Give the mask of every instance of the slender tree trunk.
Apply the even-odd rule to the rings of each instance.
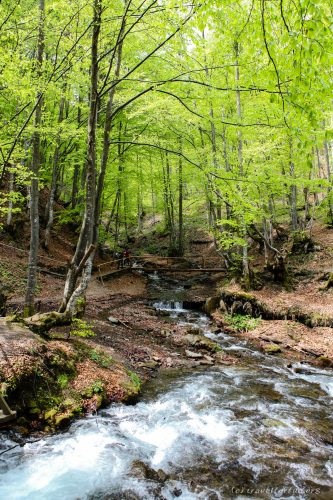
[[[216,220],[216,216],[213,202],[212,200],[213,192],[211,176],[207,173],[206,176],[207,181],[205,184],[205,194],[206,198],[207,212],[208,224],[210,229],[215,229]],[[199,131],[202,149],[204,149],[205,145],[203,131],[199,126]]]
[[[136,231],[137,235],[138,235],[142,234],[143,224],[143,193],[142,182],[143,184],[142,167],[139,159],[139,155],[137,155],[136,158],[137,183],[137,229]]]
[[[30,245],[28,265],[28,272],[24,311],[24,316],[31,316],[34,312],[34,303],[37,281],[37,272],[39,239],[39,211],[38,207],[39,201],[39,179],[40,157],[40,129],[42,118],[42,88],[38,89],[36,99],[36,106],[34,120],[34,131],[32,139],[32,158],[31,169],[32,175],[30,193]],[[37,53],[36,57],[37,69],[37,74],[39,78],[39,87],[41,84],[41,79],[44,50],[44,35],[45,13],[45,0],[39,0],[39,22],[37,44]]]
[[[85,211],[84,218],[82,222],[80,234],[75,253],[72,260],[68,271],[65,285],[63,302],[60,308],[60,312],[65,312],[72,316],[76,313],[76,309],[80,298],[84,299],[86,290],[91,277],[92,265],[94,254],[94,247],[93,243],[94,237],[95,212],[96,194],[96,135],[98,104],[98,75],[99,71],[98,56],[98,46],[101,23],[102,0],[94,0],[93,8],[94,12],[92,37],[91,41],[90,94],[87,140],[86,184],[85,205]],[[82,270],[81,284],[76,288],[76,283]],[[83,261],[85,264],[83,269],[80,268]]]
[[[113,105],[116,87],[112,85],[108,98],[106,109],[103,137],[103,145],[101,161],[100,172],[98,177],[96,197],[95,214],[95,219],[94,242],[96,246],[98,242],[98,229],[100,221],[101,209],[101,205],[103,193],[105,177],[108,162],[110,146],[110,134],[112,127],[112,121]],[[116,66],[114,76],[114,82],[116,82],[119,78],[121,66],[123,44],[121,40],[117,48]],[[118,39],[122,40],[126,24],[125,23],[126,20],[124,16]],[[125,2],[125,13],[126,11],[127,0]]]
[[[156,199],[155,188],[153,170],[153,164],[151,155],[149,156],[150,176],[151,194],[152,210],[152,214],[153,220],[155,220],[156,208]]]
[[[330,162],[329,153],[329,149],[327,141],[326,140],[324,144],[325,158],[326,168],[327,178],[330,184],[330,185],[327,190],[328,208],[328,215],[330,224],[333,225],[333,205],[332,192],[331,181],[332,179]]]
[[[9,192],[8,211],[6,220],[6,224],[8,228],[12,225],[13,205],[13,200],[11,195],[14,191],[14,172],[10,167],[9,170]]]
[[[250,275],[248,255],[248,239],[247,235],[246,224],[242,218],[241,222],[241,226],[242,236],[244,240],[242,251],[242,258],[243,276],[244,282],[246,287],[250,286]],[[242,120],[242,108],[241,103],[240,82],[239,57],[239,44],[237,40],[234,45],[236,62],[235,69],[236,91],[236,102],[237,116],[240,124]],[[241,178],[244,175],[243,166],[243,140],[241,128],[237,128],[237,144],[238,164],[239,174]],[[240,185],[239,189],[241,192],[242,188]]]
[[[178,255],[183,257],[184,251],[184,239],[183,216],[183,166],[182,157],[180,154],[179,158],[178,173],[178,228]],[[182,143],[180,138],[179,143],[179,148],[181,154],[182,152]]]
[[[292,184],[290,187],[289,200],[292,231],[298,231],[298,226],[297,203],[297,188],[295,184]],[[292,139],[290,136],[289,140],[290,152],[289,169],[290,177],[295,179],[295,166],[293,160],[293,150]]]
[[[223,152],[225,167],[226,172],[230,172],[230,170],[231,170],[229,161],[228,156],[227,144],[226,127],[223,127],[222,136],[223,148]],[[230,201],[228,198],[225,203],[226,211],[226,218],[229,219],[231,218],[231,206]]]
[[[165,204],[166,223],[166,227],[169,232],[169,255],[173,255],[176,247],[175,234],[174,208],[173,201],[171,183],[171,171],[168,153],[166,151],[165,158],[165,166],[162,164],[163,172],[164,196]]]
[[[59,173],[60,149],[60,133],[59,131],[57,138],[55,151],[53,161],[53,166],[51,186],[49,198],[46,209],[46,215],[47,223],[45,233],[44,241],[44,245],[45,249],[49,249],[49,242],[51,233],[51,229],[53,224],[54,218],[54,203],[57,186],[57,182]],[[63,120],[65,102],[65,98],[63,96],[60,102],[59,112],[58,123],[60,125]]]
[[[76,162],[74,166],[74,169],[72,182],[72,186],[71,203],[72,209],[75,209],[77,205],[78,201],[79,188],[80,172],[80,163]],[[79,107],[78,105],[77,120],[77,128],[79,129],[81,122],[81,113],[82,115],[81,104],[82,100],[80,95],[79,95],[78,99]],[[78,149],[78,144],[76,144],[76,149]]]

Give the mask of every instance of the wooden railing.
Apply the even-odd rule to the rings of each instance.
[[[104,277],[118,270],[135,268],[136,269],[148,269],[142,264],[149,263],[157,265],[156,269],[167,270],[164,268],[169,268],[171,271],[175,269],[173,265],[179,263],[190,264],[199,266],[191,269],[187,268],[177,268],[180,272],[181,270],[188,271],[193,271],[193,272],[202,270],[209,271],[210,269],[205,267],[211,261],[200,254],[191,255],[190,257],[181,257],[155,256],[147,254],[145,255],[132,255],[127,258],[113,259],[110,261],[102,263],[97,266],[99,277],[103,283],[103,277]],[[220,268],[212,267],[211,271],[221,271],[224,269]]]

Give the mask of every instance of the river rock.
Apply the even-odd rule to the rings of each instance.
[[[203,334],[203,330],[199,328],[193,327],[191,327],[187,329],[187,334],[192,335],[201,335]]]
[[[167,357],[165,361],[165,363],[167,367],[171,367],[173,363],[173,362],[171,357]]]
[[[55,416],[57,413],[57,409],[53,408],[45,412],[44,417],[45,420],[49,420],[53,421]]]
[[[214,365],[214,361],[213,360],[209,360],[204,358],[205,359],[201,359],[200,361],[200,365],[206,365],[211,366],[209,365]]]
[[[112,316],[110,316],[109,315],[108,320],[111,324],[120,324],[120,321],[116,318]]]
[[[215,362],[219,363],[220,364],[227,365],[231,365],[233,364],[231,360],[226,358],[225,352],[221,351],[217,353],[216,353],[214,357],[215,357]]]
[[[266,354],[274,355],[275,354],[282,352],[281,349],[281,347],[275,344],[268,344],[263,346],[263,349]]]
[[[203,307],[204,313],[205,311],[208,315],[215,311],[219,306],[220,299],[217,297],[211,297],[207,298]]]
[[[141,461],[137,460],[133,462],[132,467],[131,474],[140,479],[148,479],[150,480],[164,483],[169,477],[162,469],[155,470],[148,465]]]
[[[295,387],[291,389],[290,390],[291,394],[297,397],[300,397],[313,400],[316,401],[319,397],[324,397],[328,394],[319,387],[312,387],[304,386],[306,387],[300,386],[302,387]]]
[[[165,482],[169,477],[162,469],[158,469],[157,474],[158,477],[161,482]]]
[[[188,358],[197,359],[203,358],[203,355],[201,353],[197,353],[189,350],[185,350],[185,353]]]
[[[305,368],[301,367],[295,367],[294,370],[294,372],[298,374],[309,375],[316,375],[316,372],[315,372],[310,369]]]
[[[210,339],[202,335],[186,334],[182,339],[182,343],[190,346],[205,349],[211,352],[217,352],[221,349],[219,345]]]
[[[332,368],[333,366],[333,361],[332,359],[325,356],[320,356],[318,359],[318,364],[322,367],[328,367]]]
[[[55,421],[54,421],[56,429],[57,428],[62,428],[67,427],[70,423],[70,416],[67,414],[64,413],[60,414],[55,417]]]
[[[137,365],[138,367],[151,369],[155,369],[159,367],[160,363],[156,361],[152,360],[150,361],[142,362],[138,362]]]
[[[263,419],[262,422],[266,427],[286,427],[286,424],[283,422],[279,420],[272,418],[265,418],[267,419]]]

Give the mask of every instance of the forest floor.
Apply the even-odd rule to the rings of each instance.
[[[141,385],[162,370],[187,370],[203,368],[217,363],[228,364],[237,363],[236,359],[219,351],[215,343],[187,327],[173,324],[168,316],[152,307],[146,277],[135,270],[123,270],[102,284],[95,273],[88,290],[84,326],[80,325],[76,329],[89,328],[94,333],[93,337],[79,338],[72,334],[74,326],[55,327],[42,338],[21,325],[2,318],[0,326],[0,379],[2,392],[7,395],[10,404],[18,413],[19,431],[43,430],[48,431],[65,425],[75,416],[92,411],[112,401],[124,401],[135,396]],[[38,294],[36,304],[40,312],[57,310],[61,301],[64,283],[63,273],[72,251],[71,234],[55,235],[52,242],[52,254],[40,251]],[[22,241],[20,251],[14,242],[4,238],[0,242],[1,247],[0,270],[2,282],[11,292],[7,304],[7,315],[23,309],[27,249]],[[203,302],[216,288],[218,276],[191,286],[191,299]]]
[[[89,411],[109,401],[127,399],[128,375],[134,373],[144,381],[156,376],[160,370],[186,370],[208,366],[216,363],[229,364],[238,363],[237,359],[215,350],[215,345],[202,341],[201,335],[186,327],[173,324],[168,316],[152,307],[152,299],[147,278],[135,270],[117,273],[102,285],[96,273],[89,286],[85,320],[96,336],[88,339],[80,339],[94,355],[80,360],[76,365],[76,373],[69,383],[69,389],[78,390],[84,399],[83,408]],[[333,321],[332,289],[323,290],[332,266],[333,248],[333,231],[317,224],[313,229],[314,251],[304,255],[292,255],[288,262],[289,280],[287,288],[267,279],[259,290],[251,291],[250,295],[274,311],[283,313],[292,309]],[[333,366],[333,328],[326,326],[308,327],[294,319],[280,320],[260,320],[256,328],[246,331],[228,330],[250,340],[265,350],[268,344],[278,346],[276,353],[289,359]],[[38,303],[41,312],[56,309],[61,301],[64,282],[63,274],[72,251],[74,236],[69,232],[60,236],[55,233],[52,242],[52,254],[41,249]],[[32,366],[31,353],[35,351],[41,356],[40,338],[26,330],[18,336],[4,321],[1,325],[0,360],[0,371],[4,384],[26,366]],[[9,313],[22,308],[26,269],[26,246],[22,241],[20,245],[2,237],[1,243],[0,271],[3,283],[12,289],[8,305]],[[201,276],[199,271],[193,275],[171,274],[175,278],[186,284],[184,299],[190,302],[203,303],[209,297],[219,297],[221,290],[238,293],[242,291],[235,280],[228,280],[226,274],[220,273]],[[54,328],[43,341],[51,351],[68,353],[75,348],[77,339],[72,335],[67,339],[71,326]],[[192,244],[191,255],[200,254],[213,265],[220,262],[220,257],[215,253],[212,243],[203,241]],[[87,396],[87,382],[103,380],[106,386],[104,402],[93,393]],[[222,312],[218,309],[212,315],[212,328],[217,330],[226,325]],[[258,274],[262,272],[262,260],[254,247],[252,264]],[[106,353],[114,362],[107,367],[101,365],[100,352]],[[50,427],[44,412],[43,423],[46,430]],[[35,418],[30,416],[36,428],[40,427]],[[53,414],[51,429],[55,422]]]
[[[256,328],[240,333],[243,337],[252,340],[264,350],[268,343],[278,344],[283,355],[313,363],[333,367],[333,288],[324,289],[327,281],[333,270],[333,229],[325,227],[319,223],[315,223],[311,234],[314,244],[314,250],[305,254],[294,254],[289,257],[287,266],[288,268],[289,280],[286,286],[266,280],[263,287],[258,290],[252,290],[248,293],[276,315],[287,319],[261,320]],[[242,293],[241,288],[236,282],[232,281],[223,288],[232,293]],[[312,320],[313,326],[307,326],[296,318],[309,316]],[[256,271],[260,274],[263,267],[262,259],[258,258],[255,261]],[[215,319],[220,325],[223,320],[217,312]]]

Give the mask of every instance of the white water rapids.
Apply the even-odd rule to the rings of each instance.
[[[285,362],[262,354],[229,335],[211,333],[208,318],[196,313],[185,311],[180,302],[176,307],[172,304],[156,304],[158,308],[170,309],[178,321],[199,325],[209,337],[220,342],[224,349],[241,357],[241,365],[225,367],[213,367],[203,371],[171,377],[167,375],[151,382],[147,388],[140,402],[132,406],[112,405],[95,416],[75,422],[67,432],[11,449],[0,455],[0,499],[59,500],[96,499],[191,499],[258,498],[308,499],[333,498],[333,438],[332,411],[333,381],[331,372],[300,364],[288,369]],[[16,445],[15,437],[4,434],[0,443],[0,452]]]

